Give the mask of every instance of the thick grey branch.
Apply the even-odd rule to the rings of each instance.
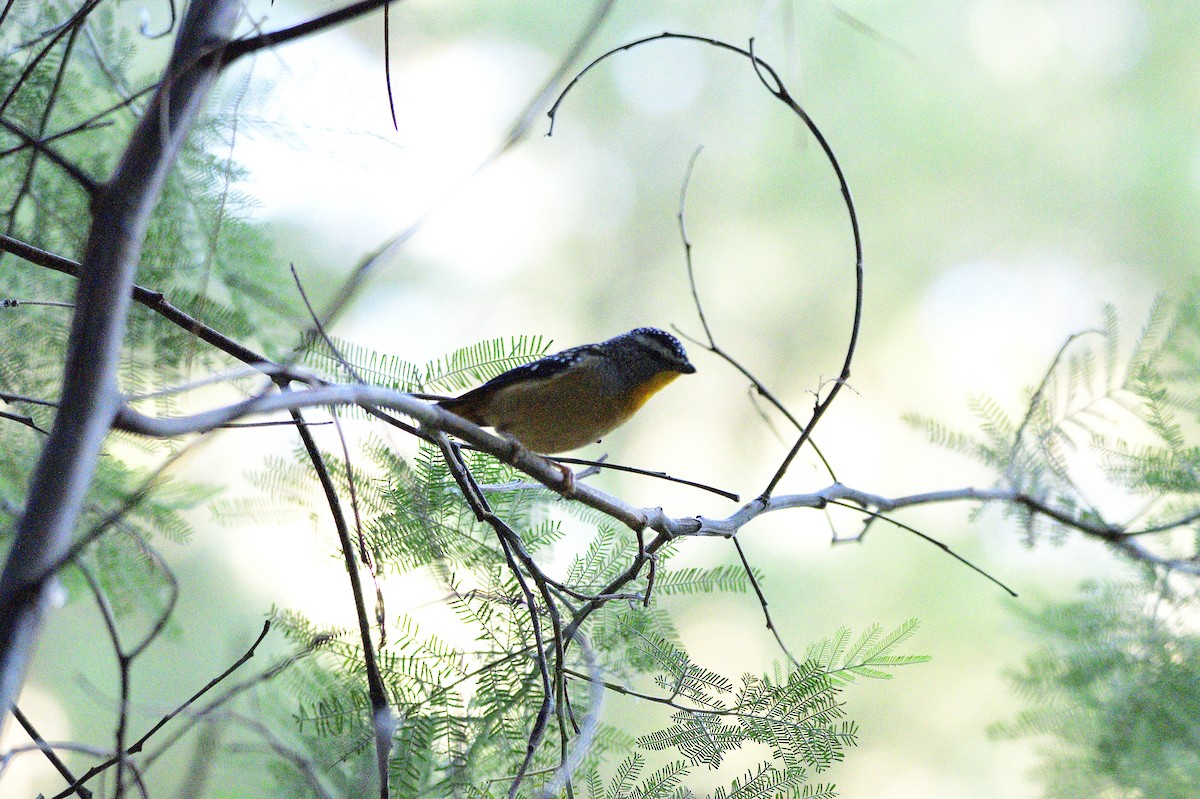
[[[146,227],[166,177],[219,73],[218,59],[210,57],[231,35],[241,4],[228,0],[191,3],[163,80],[148,110],[136,128],[112,178],[97,190],[67,354],[60,409],[31,480],[26,507],[16,527],[14,541],[0,579],[0,715],[12,706],[31,658],[49,594],[43,574],[66,550],[106,436],[122,404],[117,388],[117,364],[126,324],[132,285]]]

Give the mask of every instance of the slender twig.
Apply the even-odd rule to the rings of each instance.
[[[199,269],[199,281],[193,290],[195,298],[194,312],[196,316],[203,317],[209,305],[208,288],[226,217],[230,190],[233,182],[232,172],[241,116],[240,111],[249,83],[253,76],[253,62],[240,80],[240,88],[236,93],[232,109],[229,114],[231,121],[229,125],[228,146],[224,161],[219,169],[221,188],[215,209],[195,209],[199,220],[212,222],[203,251],[203,257]],[[196,337],[190,337],[188,354],[183,367],[186,374],[190,373],[197,346]]]
[[[128,722],[131,686],[130,679],[132,664],[162,632],[172,615],[179,597],[178,582],[159,554],[144,542],[139,540],[140,547],[155,563],[168,580],[170,591],[166,605],[158,614],[154,622],[138,644],[127,649],[123,644],[117,627],[115,615],[104,591],[89,569],[79,562],[73,564],[83,576],[98,605],[117,661],[119,682],[118,717],[113,750],[118,753],[124,753]],[[116,783],[116,796],[122,796],[126,769],[130,764],[122,756],[117,762]],[[134,775],[140,783],[140,777],[135,770]]]
[[[6,419],[30,428],[44,435],[48,435],[50,432],[42,428],[28,415],[16,414],[5,411],[0,411],[0,419]]]
[[[314,639],[306,646],[297,652],[285,658],[256,676],[230,687],[203,707],[195,711],[188,712],[178,728],[162,740],[155,749],[149,752],[142,762],[146,771],[197,724],[210,719],[234,699],[253,688],[273,679],[296,663],[312,654],[320,646],[320,639]]]
[[[14,224],[20,207],[31,189],[38,162],[38,155],[42,154],[76,180],[90,197],[94,198],[98,188],[96,182],[86,175],[75,165],[40,140],[44,136],[59,95],[63,80],[67,73],[78,35],[84,23],[81,19],[79,24],[72,26],[63,49],[52,85],[48,91],[34,136],[30,136],[17,126],[5,120],[0,120],[9,131],[15,133],[34,149],[34,155],[29,158],[21,184],[15,192],[7,214],[10,220],[10,230]]]
[[[702,144],[694,150],[688,161],[681,184],[677,214],[677,219],[680,235],[681,243],[684,249],[686,271],[695,308],[700,322],[710,347],[714,346],[714,340],[699,294],[694,272],[694,264],[692,254],[693,246],[688,232],[686,211],[688,192],[696,163],[703,149]]]
[[[241,714],[226,713],[227,716],[253,732],[265,741],[268,749],[291,764],[307,781],[313,795],[320,799],[342,799],[342,795],[333,793],[321,782],[321,776],[315,765],[314,759],[308,754],[298,750],[285,742],[269,727],[258,720]],[[235,751],[259,752],[258,748],[242,745],[230,747]],[[261,762],[261,755],[253,760]]]
[[[1042,403],[1043,397],[1050,381],[1067,350],[1077,339],[1090,334],[1103,334],[1103,331],[1093,329],[1076,332],[1071,334],[1066,338],[1053,357],[1042,378],[1030,399],[1025,413],[1013,436],[1011,448],[1015,453],[1020,447],[1024,432]]]
[[[735,53],[747,58],[763,86],[778,100],[783,103],[803,122],[822,150],[836,177],[848,214],[854,247],[855,302],[852,326],[841,372],[824,398],[817,401],[807,424],[800,428],[799,436],[760,495],[763,500],[769,498],[785,475],[798,452],[811,437],[814,428],[850,377],[850,367],[856,348],[861,325],[863,304],[863,248],[857,215],[847,180],[829,142],[809,115],[790,94],[776,71],[753,52],[753,39],[747,49],[709,37],[666,32],[633,41],[612,49],[595,58],[568,83],[548,112],[550,127],[547,136],[552,133],[559,107],[573,87],[592,69],[611,56],[654,41],[677,40],[697,42]]]
[[[100,183],[85,173],[77,166],[37,136],[30,134],[17,125],[5,119],[0,119],[0,125],[18,137],[25,145],[46,158],[68,175],[91,197],[95,197],[100,189]],[[27,171],[24,189],[18,191],[8,213],[15,213],[17,206],[24,196],[31,181],[36,159],[31,159]]]
[[[695,488],[724,497],[733,501],[740,501],[740,495],[720,488],[674,476],[660,470],[652,470],[599,460],[556,456],[552,460],[561,464],[583,465],[589,468],[575,473],[574,477],[577,481],[590,476],[602,470],[610,470],[640,475]],[[479,486],[484,493],[528,490],[535,489],[540,490],[546,488],[541,483],[517,482],[500,483]]]
[[[44,739],[18,706],[14,705],[12,709],[13,716],[26,733],[56,770],[69,783],[76,783],[77,779],[51,746]],[[75,791],[81,799],[91,799],[92,791],[80,785]]]
[[[390,30],[390,5],[385,5],[383,9],[383,58],[385,82],[389,109],[394,130],[398,131],[398,123],[393,92],[391,69]]]
[[[295,381],[313,385],[320,385],[324,383],[317,375],[303,373],[297,369],[288,369],[284,367],[264,364],[257,364],[252,367],[239,367],[219,372],[207,374],[197,379],[141,393],[125,395],[126,403],[135,404],[148,400],[182,394],[209,386],[233,382],[255,376],[269,376],[275,383]]]
[[[738,537],[734,536],[732,540],[743,568],[758,599],[767,629],[771,632],[779,647],[793,665],[800,669],[802,664],[792,653],[783,640],[768,610],[768,602],[759,582],[755,575]]]
[[[744,719],[751,721],[778,723],[780,719],[762,714],[750,713],[733,708],[726,708],[688,705],[676,701],[677,693],[667,697],[650,694],[605,680],[600,679],[598,683],[606,690],[616,693],[663,705],[672,709],[691,714]],[[598,681],[593,676],[567,667],[564,671],[568,676],[594,683]],[[844,702],[837,705],[844,706]]]
[[[35,307],[53,307],[73,309],[75,304],[66,302],[11,299],[6,299],[0,302],[0,308]]]
[[[752,66],[766,89],[792,110],[803,122],[820,146],[836,176],[848,215],[854,247],[855,300],[852,325],[841,372],[824,399],[818,401],[807,424],[801,432],[795,443],[760,496],[764,498],[770,496],[783,478],[796,455],[810,437],[814,428],[850,377],[850,368],[855,352],[862,322],[864,287],[863,246],[857,214],[848,183],[840,164],[826,138],[805,110],[791,97],[778,74],[753,53],[753,38],[748,49],[743,52],[750,60]]]
[[[385,648],[387,640],[385,599],[379,579],[379,573],[371,553],[368,549],[359,506],[357,486],[351,462],[349,446],[338,414],[335,407],[330,409],[332,420],[341,444],[345,466],[348,491],[354,518],[360,558],[369,570],[375,590],[375,619],[380,638],[379,649]],[[294,282],[309,314],[314,328],[334,356],[352,378],[359,382],[365,382],[352,365],[340,351],[326,331],[302,284],[295,266],[291,263],[290,267]],[[383,416],[377,410],[374,415]]]
[[[879,519],[916,536],[940,549],[945,553],[995,584],[1014,598],[1019,594],[997,578],[952,550],[948,545],[910,526],[881,513],[875,512],[852,503],[837,500],[833,500],[829,503],[852,509],[867,516],[871,519]]]
[[[58,407],[58,403],[53,401],[14,394],[8,392],[0,391],[0,400],[10,403],[15,403],[31,404],[43,407]]]
[[[119,505],[106,513],[84,533],[71,543],[64,553],[41,574],[34,579],[34,583],[40,584],[56,573],[68,563],[75,561],[85,548],[118,523],[143,502],[160,482],[167,470],[191,451],[193,444],[189,443],[173,452],[133,491],[123,498]]]
[[[270,31],[232,42],[222,50],[222,65],[226,65],[244,56],[265,48],[273,48],[346,23],[396,1],[397,0],[361,0],[350,5],[288,28],[276,31]]]
[[[47,136],[43,136],[38,142],[45,144],[80,133],[93,131],[110,127],[114,124],[110,121],[93,121],[93,122],[75,126],[71,129]],[[0,159],[4,158],[27,149],[34,147],[34,142],[22,141],[22,143],[0,151]]]
[[[46,741],[44,746],[56,751],[63,751],[74,752],[91,756],[98,759],[108,757],[110,753],[107,749],[99,747],[83,745],[73,741]],[[15,755],[39,753],[43,751],[42,745],[31,744],[12,748],[0,753],[0,774],[1,776]]]
[[[89,569],[77,562],[76,568],[83,576],[95,600],[117,660],[119,692],[117,720],[113,751],[119,753],[116,761],[117,770],[115,779],[117,796],[123,796],[124,774],[126,766],[125,749],[125,740],[129,710],[130,675],[129,670],[131,660],[122,648],[114,614],[106,596]]]
[[[591,689],[589,706],[582,724],[577,727],[573,746],[568,753],[564,750],[552,780],[541,789],[539,796],[543,799],[549,799],[557,795],[559,790],[565,788],[570,795],[572,777],[589,751],[598,731],[600,714],[602,709],[604,689],[601,678],[601,669],[596,657],[584,636],[577,635],[575,639],[579,645],[590,680]],[[568,672],[564,664],[560,669],[564,700],[568,698],[565,677]],[[564,747],[566,739],[564,735]]]
[[[827,2],[826,5],[835,17],[856,32],[889,48],[914,65],[919,65],[921,61],[913,50],[891,37],[846,11],[843,7],[833,2]]]
[[[86,130],[112,124],[108,122],[100,123],[103,118],[128,107],[135,116],[140,118],[141,114],[133,110],[135,103],[143,97],[156,91],[159,87],[159,83],[154,83],[134,92],[120,101],[89,117],[57,133],[44,137],[41,141],[46,142],[53,141]],[[31,145],[21,144],[21,148]]]
[[[660,470],[651,470],[605,461],[556,456],[554,460],[560,463],[589,466],[601,470],[611,470],[640,475],[688,486],[721,496],[736,502],[740,499],[739,495],[721,488],[674,476]]]
[[[140,31],[143,36],[149,39],[155,39],[162,38],[170,34],[174,30],[177,23],[177,11],[174,0],[165,0],[170,12],[170,19],[168,25],[162,30],[156,33],[150,31],[148,17],[144,19]]]
[[[290,264],[290,270],[298,292],[305,306],[315,330],[335,358],[347,372],[350,377],[361,384],[366,382],[340,350],[326,331],[300,279],[294,264]],[[334,412],[333,419],[341,443],[346,469],[346,476],[360,549],[360,556],[366,565],[373,568],[372,560],[366,546],[358,503],[356,485],[351,465],[348,444],[338,417]],[[382,596],[376,579],[376,591]],[[384,634],[381,621],[380,635]]]
[[[320,483],[333,518],[347,572],[361,640],[364,666],[372,709],[372,719],[376,731],[375,740],[377,774],[380,799],[388,798],[388,757],[391,746],[391,734],[383,721],[391,716],[386,691],[376,658],[375,647],[370,634],[371,626],[369,621],[353,544],[337,491],[323,456],[299,411],[295,410],[292,414],[303,445]]]
[[[235,662],[180,705],[166,714],[141,737],[126,749],[91,769],[65,790],[56,795],[51,799],[63,799],[76,790],[76,788],[117,763],[124,760],[128,755],[139,753],[150,738],[175,717],[183,713],[200,698],[252,658],[255,654],[257,648],[265,638],[270,628],[270,620],[264,622],[263,628],[249,649]]]
[[[94,197],[100,189],[100,183],[84,172],[69,160],[47,144],[43,140],[28,133],[18,126],[4,119],[0,119],[0,125],[23,141],[23,146],[34,150],[58,167],[75,181],[89,196]],[[15,213],[16,208],[26,193],[26,189],[17,192],[13,203],[10,207],[9,214]],[[26,187],[31,179],[36,159],[31,159],[28,169]]]
[[[286,372],[286,367],[242,345],[171,304],[162,293],[136,285],[131,286],[132,299],[219,350],[248,365],[266,367],[272,370],[268,374]],[[83,265],[77,262],[32,246],[6,235],[0,235],[0,249],[11,253],[31,263],[79,278],[83,273]]]

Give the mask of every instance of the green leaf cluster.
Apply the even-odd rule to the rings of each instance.
[[[1039,385],[1029,392],[1023,414],[1012,416],[996,400],[980,399],[973,404],[981,429],[973,434],[953,432],[928,419],[914,419],[936,442],[972,456],[996,470],[999,485],[1021,491],[1061,514],[1058,520],[1020,508],[1028,542],[1060,539],[1081,524],[1118,544],[1132,544],[1150,555],[1139,580],[1119,583],[1087,582],[1077,600],[1050,604],[1026,619],[1038,635],[1050,640],[1009,677],[1029,706],[1014,718],[991,728],[997,739],[1033,738],[1041,744],[1041,762],[1035,771],[1049,799],[1097,797],[1193,797],[1200,791],[1200,640],[1195,633],[1195,565],[1200,546],[1200,444],[1200,289],[1194,288],[1173,300],[1158,299],[1131,345],[1122,345],[1113,308],[1104,309],[1102,329],[1078,334],[1066,342]]]
[[[989,732],[998,739],[1031,738],[1039,742],[1042,760],[1034,773],[1043,782],[1047,799],[1144,796],[1159,799],[1183,799],[1200,794],[1200,638],[1191,622],[1200,606],[1191,587],[1181,592],[1170,579],[1149,577],[1135,582],[1085,584],[1077,600],[1049,606],[1026,620],[1048,642],[1025,660],[1023,668],[1008,675],[1014,687],[1029,705],[1012,720],[993,725]]]
[[[388,697],[400,719],[389,764],[396,796],[449,796],[472,787],[485,795],[502,794],[526,753],[542,697],[530,609],[492,528],[476,520],[452,481],[439,451],[426,444],[406,459],[380,439],[366,439],[354,464],[327,457],[327,465],[342,497],[355,496],[362,545],[377,576],[418,573],[435,584],[462,627],[448,638],[423,628],[401,610],[386,609],[387,623],[375,632]],[[807,776],[841,761],[856,741],[857,727],[844,717],[839,692],[856,677],[889,677],[891,668],[927,660],[895,653],[917,625],[913,620],[886,634],[874,625],[851,645],[848,629],[817,645],[799,668],[771,676],[743,675],[739,682],[694,663],[681,647],[669,614],[654,600],[669,594],[750,589],[749,576],[732,566],[672,568],[678,543],[659,550],[653,584],[647,575],[624,587],[629,598],[601,603],[579,627],[580,643],[559,656],[545,639],[550,666],[564,669],[571,722],[564,731],[561,717],[552,719],[545,739],[573,742],[593,706],[595,689],[633,696],[662,712],[663,727],[634,739],[603,717],[594,721],[574,783],[596,796],[679,796],[696,768],[720,769],[728,753],[750,744],[764,745],[772,757],[727,785],[726,796],[832,796],[833,786],[810,786]],[[541,563],[562,562],[554,577],[581,597],[597,593],[623,573],[639,549],[636,536],[575,503],[564,503],[546,489],[520,481],[509,468],[480,453],[465,452],[468,465],[496,514],[520,534],[524,549]],[[369,766],[374,731],[363,675],[360,637],[349,630],[320,630],[291,613],[279,621],[296,645],[313,648],[314,656],[284,679],[305,749],[322,753],[318,762],[338,764],[344,779]],[[304,451],[297,450],[291,459],[273,460],[252,478],[276,503],[258,509],[265,518],[280,518],[289,504],[319,515],[318,486]],[[552,782],[562,754],[557,746],[543,746],[535,753],[521,795],[535,795]],[[337,343],[337,351],[361,364],[388,364],[375,375],[383,379],[435,372]],[[648,767],[648,756],[676,749],[684,759]],[[651,694],[634,689],[649,677],[656,686]],[[482,356],[496,353],[490,344],[475,351]],[[217,504],[215,514],[227,515],[227,505]],[[294,773],[292,786],[299,789],[303,780]]]

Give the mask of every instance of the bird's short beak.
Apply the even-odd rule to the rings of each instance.
[[[696,372],[696,368],[690,363],[686,363],[677,370],[683,374],[691,374]]]

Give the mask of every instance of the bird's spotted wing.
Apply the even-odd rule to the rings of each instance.
[[[496,391],[518,383],[547,380],[561,373],[582,359],[598,352],[600,348],[595,344],[587,344],[561,351],[509,370],[458,397],[442,401],[440,405],[469,419],[475,417],[474,409],[478,402]]]

